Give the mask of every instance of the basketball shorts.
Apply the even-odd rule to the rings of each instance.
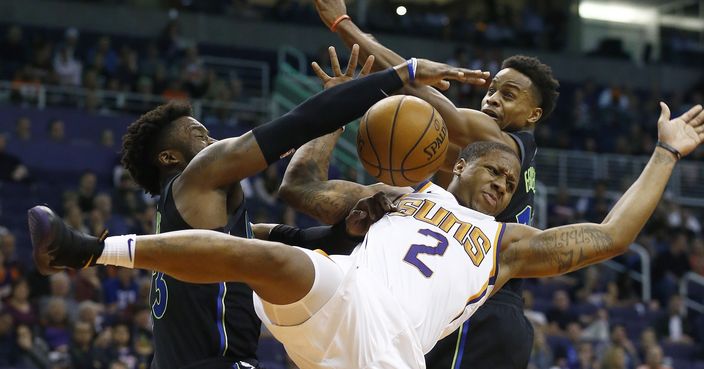
[[[378,369],[425,369],[425,361],[419,341],[398,303],[385,286],[381,286],[364,267],[355,265],[351,256],[336,256],[328,257],[312,251],[302,249],[311,259],[316,269],[315,278],[331,278],[340,280],[335,291],[323,291],[322,288],[331,288],[329,284],[314,284],[306,299],[312,294],[321,294],[331,296],[317,311],[311,311],[310,318],[299,324],[286,326],[274,324],[265,311],[265,304],[269,304],[254,294],[254,304],[257,314],[276,339],[282,342],[292,360],[301,368]]]

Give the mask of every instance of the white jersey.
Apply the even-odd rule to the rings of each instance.
[[[495,221],[493,217],[483,214],[460,205],[452,194],[429,182],[418,191],[405,195],[399,202],[399,211],[385,216],[371,227],[357,254],[357,264],[366,266],[391,292],[405,313],[416,333],[424,352],[428,353],[438,340],[454,331],[477,310],[491,293],[498,271],[498,248],[505,225]]]
[[[493,218],[459,205],[453,195],[432,183],[427,183],[416,192],[405,195],[400,199],[398,212],[387,214],[371,227],[365,239],[350,256],[333,256],[326,258],[305,249],[315,264],[324,262],[336,264],[342,281],[328,302],[303,323],[293,326],[281,326],[273,324],[263,309],[264,302],[255,295],[255,310],[269,330],[283,343],[292,358],[300,368],[330,369],[374,369],[425,368],[424,356],[439,339],[452,332],[473,314],[490,294],[498,272],[498,248],[504,225]],[[316,279],[326,277],[316,266]],[[314,287],[308,295],[319,292]]]

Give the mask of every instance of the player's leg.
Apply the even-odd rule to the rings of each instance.
[[[314,265],[309,256],[300,249],[273,242],[240,238],[213,231],[197,230],[182,231],[148,236],[114,236],[103,240],[83,234],[69,228],[48,208],[41,206],[30,209],[29,214],[30,233],[34,249],[35,260],[42,273],[50,272],[58,267],[80,268],[97,263],[160,271],[187,282],[196,283],[210,283],[226,281],[246,282],[261,297],[270,303],[283,305],[295,302],[307,295],[313,285],[315,273]]]

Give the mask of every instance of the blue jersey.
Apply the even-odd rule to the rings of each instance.
[[[239,283],[196,284],[186,283],[160,272],[153,272],[150,297],[154,333],[155,353],[152,368],[159,369],[174,369],[197,364],[213,367],[208,364],[211,360],[218,363],[244,361],[256,363],[256,352],[261,324],[253,309],[252,291],[247,285]],[[183,219],[177,209],[173,198],[172,185],[174,176],[162,190],[157,212],[157,233],[188,229],[192,229]],[[242,204],[228,216],[228,224],[223,228],[214,230],[242,237],[251,238],[252,232],[243,200]]]

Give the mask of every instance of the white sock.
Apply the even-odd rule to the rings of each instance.
[[[101,255],[96,262],[97,264],[121,266],[121,267],[134,268],[134,260],[136,252],[136,237],[135,233],[130,235],[113,236],[105,238],[104,245],[104,249]]]

